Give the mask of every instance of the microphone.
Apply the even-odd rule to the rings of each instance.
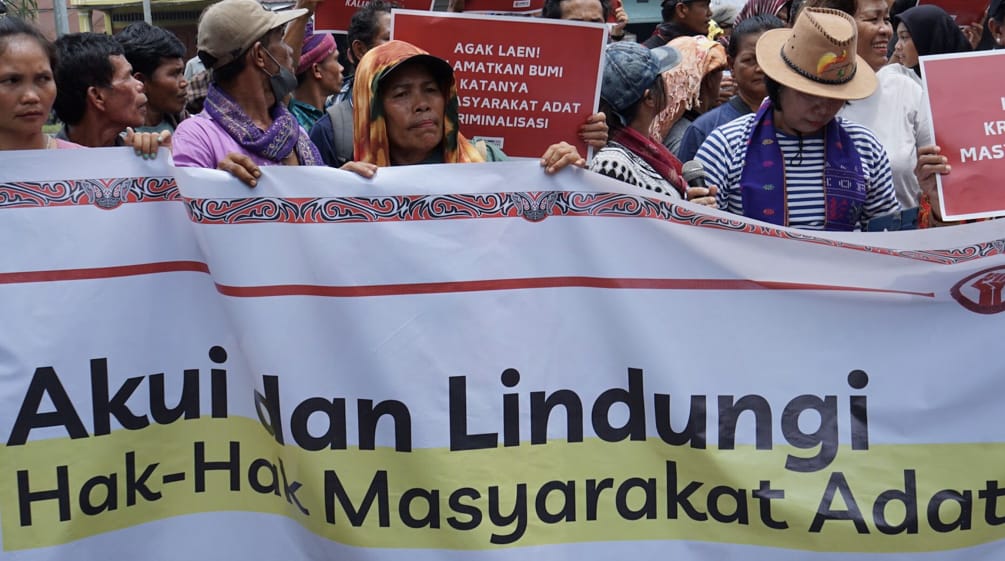
[[[683,164],[682,171],[682,177],[687,183],[689,187],[707,187],[705,180],[705,171],[701,162],[696,160],[692,160]]]

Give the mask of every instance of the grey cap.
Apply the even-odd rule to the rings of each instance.
[[[208,54],[211,60],[207,60],[200,56],[207,68],[217,69],[234,60],[243,53],[268,32],[308,13],[308,9],[295,9],[278,12],[271,11],[256,0],[223,0],[208,7],[203,13],[199,21],[197,37],[197,52]]]
[[[681,60],[681,55],[676,49],[668,45],[656,48],[651,50],[637,43],[631,42],[619,42],[608,45],[604,52],[604,65],[601,89],[601,97],[616,113],[623,124],[627,125],[622,113],[635,104],[654,83],[660,74],[677,66]]]

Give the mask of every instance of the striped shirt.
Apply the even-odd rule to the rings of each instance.
[[[823,230],[825,221],[825,199],[823,185],[824,141],[822,135],[800,138],[776,130],[778,142],[784,157],[789,218],[788,226],[812,230]],[[706,182],[719,188],[717,197],[719,208],[735,214],[743,214],[742,195],[739,184],[746,156],[747,141],[751,135],[755,114],[748,114],[719,127],[710,133],[694,157],[704,165],[707,176]],[[859,229],[871,218],[901,210],[893,187],[891,167],[885,150],[873,133],[861,125],[837,118],[852,140],[860,157],[867,187],[866,201],[859,221]]]

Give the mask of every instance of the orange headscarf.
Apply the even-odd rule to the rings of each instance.
[[[724,69],[728,66],[725,50],[721,44],[704,36],[686,36],[677,38],[667,43],[681,53],[681,62],[674,68],[665,72],[661,75],[664,83],[668,104],[654,120],[650,127],[650,134],[660,142],[664,139],[672,127],[687,110],[698,107],[700,100],[701,84],[705,76],[715,71]]]
[[[355,85],[353,89],[354,160],[373,163],[379,166],[391,166],[390,146],[383,106],[378,94],[380,81],[402,63],[416,57],[426,58],[433,75],[437,75],[432,55],[404,41],[390,41],[368,51],[359,62],[355,74]],[[485,159],[472,144],[458,132],[458,101],[453,73],[446,61],[442,61],[442,68],[449,70],[446,88],[443,121],[444,128],[443,143],[443,161],[447,163],[468,162],[481,162]]]

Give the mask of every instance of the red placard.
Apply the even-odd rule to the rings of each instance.
[[[919,0],[917,4],[930,4],[938,6],[942,8],[953,17],[958,26],[964,27],[977,22],[982,22],[988,5],[988,0]]]
[[[463,12],[468,13],[497,14],[534,14],[542,12],[544,0],[465,0]]]
[[[1005,76],[1000,71],[1005,61],[1005,51],[983,51],[974,53],[927,56],[920,58],[924,84],[930,101],[930,116],[936,143],[952,168],[951,174],[939,177],[939,193],[943,219],[956,220],[1005,215],[1005,186],[1001,185],[1002,173],[1005,169]]]
[[[348,28],[353,14],[366,4],[369,0],[326,0],[318,4],[315,13],[315,32],[347,33]],[[395,0],[394,5],[415,10],[433,10],[434,0]]]
[[[602,51],[607,40],[607,25],[547,19],[418,12],[396,9],[392,14],[392,38],[412,43],[447,61],[454,69],[460,104],[461,132],[469,138],[494,142],[510,156],[539,157],[553,143],[565,141],[576,146],[582,154],[588,154],[588,146],[578,138],[578,130],[596,110],[599,101]]]

